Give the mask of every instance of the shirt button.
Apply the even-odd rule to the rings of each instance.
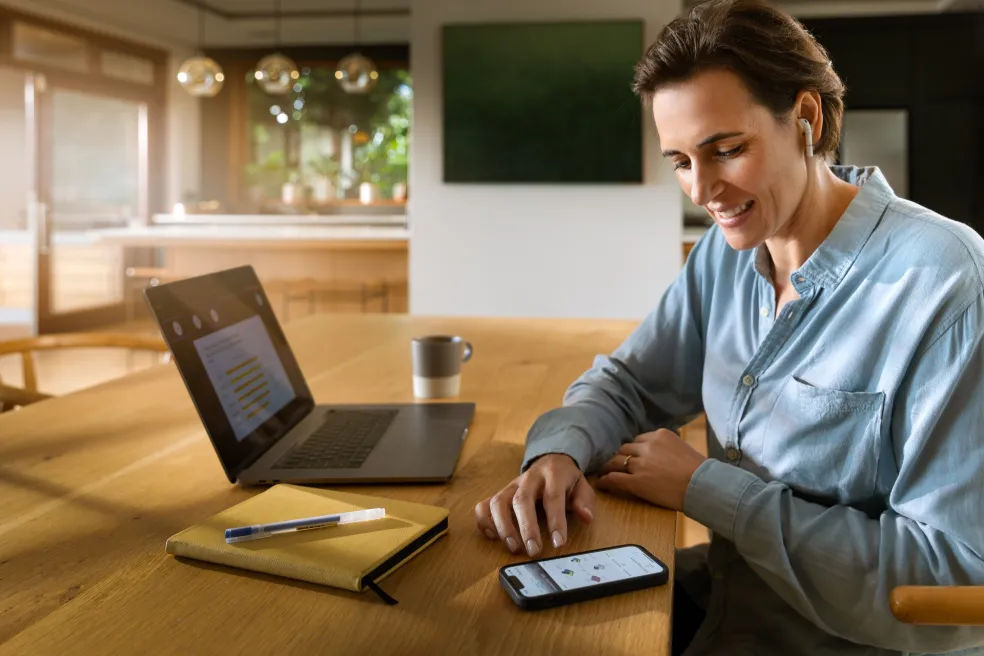
[[[768,307],[766,306],[762,306],[760,310],[761,317],[765,317],[769,316],[770,312]]]
[[[747,387],[751,387],[755,383],[755,379],[753,376],[746,374],[742,379],[742,384]]]
[[[726,451],[726,456],[728,460],[733,462],[737,460],[740,454],[738,450],[734,447],[728,447]]]
[[[806,281],[804,277],[802,276],[797,276],[796,278],[796,282],[801,284],[805,282]]]

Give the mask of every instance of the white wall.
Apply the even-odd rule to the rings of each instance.
[[[644,111],[644,184],[637,185],[447,185],[442,182],[442,126],[440,26],[449,22],[467,22],[644,19],[646,43],[653,41],[660,28],[680,11],[678,0],[415,0],[411,17],[411,68],[414,84],[414,123],[412,129],[409,221],[413,233],[410,250],[410,304],[412,313],[454,315],[591,317],[639,318],[650,310],[681,267],[681,193],[668,166],[662,162],[652,121]]]

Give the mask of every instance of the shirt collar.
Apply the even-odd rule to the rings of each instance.
[[[834,166],[829,168],[839,178],[861,188],[827,237],[802,266],[791,274],[790,280],[795,289],[801,294],[814,285],[833,288],[843,279],[873,231],[888,204],[895,196],[889,184],[877,167]],[[755,268],[769,280],[770,257],[764,243],[756,249]]]

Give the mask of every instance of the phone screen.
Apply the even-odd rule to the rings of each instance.
[[[528,598],[660,573],[664,568],[636,546],[627,545],[608,549],[585,553],[567,555],[562,557],[521,564],[505,568],[505,573],[519,581],[521,587],[517,586],[520,593]]]

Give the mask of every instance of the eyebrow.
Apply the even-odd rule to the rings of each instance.
[[[737,136],[742,136],[743,132],[728,132],[724,133],[716,133],[704,139],[697,145],[698,149],[714,143],[718,141]],[[678,150],[666,150],[661,153],[665,157],[681,154]]]

